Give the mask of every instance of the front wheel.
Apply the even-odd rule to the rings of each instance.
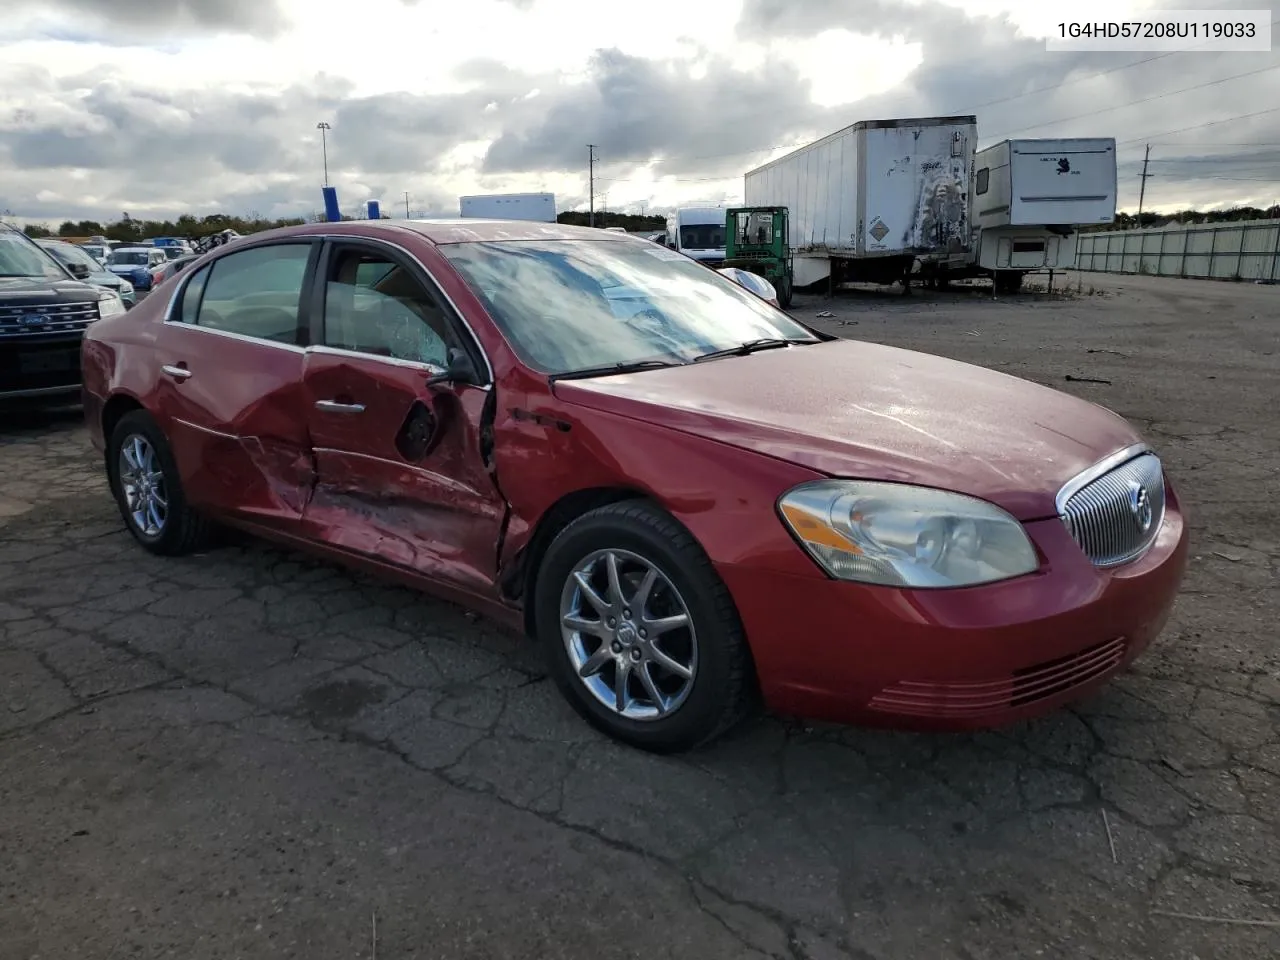
[[[553,678],[573,707],[595,727],[630,745],[657,752],[683,751],[711,741],[737,723],[752,703],[752,671],[744,633],[729,592],[692,536],[670,516],[649,503],[630,501],[598,508],[577,519],[557,536],[542,561],[535,588],[537,633],[546,650]]]

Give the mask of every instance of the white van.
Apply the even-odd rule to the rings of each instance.
[[[719,267],[725,260],[726,239],[725,234],[726,212],[724,207],[683,207],[677,209],[667,220],[667,246],[712,267]]]

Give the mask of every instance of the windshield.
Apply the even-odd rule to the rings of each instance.
[[[63,269],[35,244],[18,233],[0,230],[0,277],[30,277],[53,281],[67,280],[67,275]]]
[[[646,242],[554,240],[550,241],[477,242],[443,245],[439,248],[458,269],[524,362],[546,373],[555,374],[651,359],[682,363],[704,354],[766,337],[816,342],[814,335],[740,286],[686,257]]]
[[[52,243],[47,245],[41,244],[44,249],[65,265],[82,264],[92,272],[97,273],[103,269],[99,263],[86,253],[83,249],[70,244]]]
[[[680,245],[682,249],[695,250],[717,250],[725,248],[725,224],[705,224],[685,225],[680,227]]]
[[[111,259],[112,265],[146,266],[149,262],[149,251],[120,251],[118,250],[113,252]]]

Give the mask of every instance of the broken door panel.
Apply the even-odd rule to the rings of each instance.
[[[496,575],[496,554],[505,508],[482,458],[479,431],[487,391],[469,386],[427,388],[428,367],[372,356],[318,349],[308,353],[304,378],[307,410],[317,474],[315,491],[303,517],[306,534],[338,547],[362,553],[477,592],[492,593]]]

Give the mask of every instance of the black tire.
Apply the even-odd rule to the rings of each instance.
[[[793,285],[790,276],[783,276],[777,288],[779,304],[783,309],[789,308],[791,304],[793,296]]]
[[[149,414],[141,410],[128,413],[118,422],[107,443],[106,464],[110,487],[126,527],[139,543],[150,552],[158,555],[177,556],[193,552],[208,541],[212,530],[210,522],[187,505],[181,486],[178,469],[164,434]],[[163,477],[165,498],[169,505],[159,534],[150,534],[141,529],[131,513],[121,480],[119,466],[122,447],[134,436],[142,437],[151,446]]]
[[[657,753],[681,752],[709,743],[743,720],[755,703],[754,672],[741,621],[728,590],[713,569],[710,560],[692,535],[668,514],[650,503],[634,500],[607,505],[588,512],[568,525],[552,542],[542,560],[534,587],[536,633],[546,652],[552,678],[575,710],[597,729],[629,745]],[[561,593],[576,567],[598,550],[622,550],[641,557],[658,568],[682,597],[697,636],[697,666],[686,698],[666,716],[645,720],[630,719],[603,705],[587,688],[572,664],[561,629]]]
[[[1017,293],[1022,287],[1024,273],[1016,271],[996,271],[994,283],[996,292],[1001,293]]]

